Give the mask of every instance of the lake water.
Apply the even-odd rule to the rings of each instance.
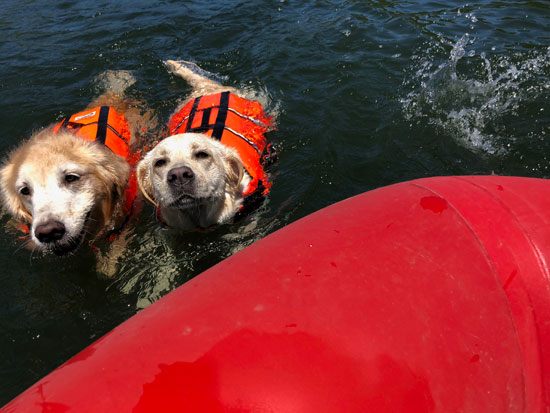
[[[29,252],[11,230],[0,230],[0,406],[130,316],[219,261],[281,227],[330,204],[371,189],[406,180],[429,176],[463,174],[499,174],[549,178],[550,142],[550,4],[545,1],[479,1],[468,3],[445,1],[334,0],[176,1],[67,1],[22,0],[1,2],[0,17],[0,151],[3,155],[35,130],[84,108],[98,91],[94,78],[105,70],[130,69],[138,80],[128,93],[156,110],[164,123],[189,87],[166,72],[161,60],[172,58],[192,60],[230,85],[259,91],[277,122],[277,130],[268,134],[279,150],[278,162],[270,169],[274,184],[264,207],[246,222],[212,231],[179,235],[158,226],[152,208],[145,204],[133,225],[134,236],[114,278],[99,277],[91,249],[85,247],[65,260]]]

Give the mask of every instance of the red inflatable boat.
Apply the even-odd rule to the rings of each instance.
[[[335,204],[274,233],[195,278],[118,327],[27,390],[2,409],[6,412],[331,412],[547,412],[550,404],[550,182],[538,179],[482,176],[422,179],[381,188]]]

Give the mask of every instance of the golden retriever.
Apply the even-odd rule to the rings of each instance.
[[[248,100],[236,89],[224,86],[206,77],[201,69],[189,62],[168,60],[164,63],[172,73],[185,79],[193,88],[191,94],[175,113],[168,125],[168,137],[160,141],[139,163],[137,169],[137,180],[144,197],[157,207],[157,214],[168,226],[183,230],[208,227],[230,222],[252,204],[251,200],[259,201],[267,192],[270,184],[261,164],[263,152],[267,149],[264,133],[270,128],[270,120],[263,112],[259,103]],[[216,128],[220,128],[216,136]]]
[[[55,132],[53,124],[35,133],[8,156],[0,171],[0,190],[4,208],[18,221],[26,226],[30,237],[29,243],[31,248],[60,255],[72,253],[86,240],[95,240],[100,236],[121,227],[127,218],[127,211],[124,207],[126,190],[131,170],[129,163],[122,157],[114,153],[105,145],[96,141],[85,141],[64,127]],[[124,96],[125,89],[135,81],[128,71],[105,72],[102,78],[105,87],[111,89],[99,97],[89,105],[88,109],[98,106],[109,106],[125,116],[130,126],[132,139],[151,119],[148,114],[145,118]]]

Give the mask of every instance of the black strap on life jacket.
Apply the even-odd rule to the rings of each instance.
[[[206,130],[202,130],[202,126],[197,128],[192,128],[191,126],[193,123],[201,97],[200,95],[199,97],[194,100],[190,111],[186,128],[185,132],[193,132],[202,133]],[[201,132],[198,132],[199,129],[201,129]]]
[[[255,190],[244,198],[240,209],[236,214],[233,221],[234,223],[253,212],[261,206],[265,199],[265,186],[262,180],[258,179],[258,184]],[[273,163],[277,162],[278,156],[278,148],[274,147],[270,142],[264,148],[264,150],[260,158],[260,163],[266,172]]]
[[[75,122],[71,122],[69,117],[65,118],[62,123],[61,128],[67,129],[69,126],[75,130],[77,130],[84,126],[88,126],[96,124],[98,125],[95,140],[105,145],[107,133],[107,128],[111,130],[116,136],[122,140],[128,145],[129,143],[122,135],[122,134],[113,127],[108,124],[109,112],[111,108],[108,106],[101,106],[100,111],[97,122],[86,124]]]
[[[65,129],[68,127],[69,123],[69,121],[70,117],[66,117],[63,121],[62,125],[60,126]]]
[[[209,126],[209,121],[212,110],[212,108],[208,108],[203,110],[202,118],[201,127],[206,129],[207,130]]]
[[[258,184],[256,189],[250,194],[245,197],[242,202],[240,210],[236,213],[232,222],[236,222],[248,215],[260,207],[263,202],[265,198],[264,193],[265,187],[262,180],[258,180]]]
[[[220,105],[198,110],[201,97],[196,98],[193,102],[189,115],[185,132],[204,133],[212,128],[212,138],[220,141],[224,130],[228,112],[230,92],[222,92],[220,98]],[[197,127],[192,127],[193,122],[197,112],[202,112],[201,124]],[[218,108],[218,114],[216,118],[215,123],[211,124],[209,122],[211,112],[213,108]],[[180,127],[178,126],[176,130]]]
[[[96,141],[101,142],[99,143],[105,144],[108,124],[108,119],[110,107],[106,106],[102,106],[99,114],[98,121],[98,125],[96,137]],[[120,135],[116,134],[120,137]]]
[[[229,99],[230,92],[223,92],[220,98],[220,102],[217,119],[213,129],[212,137],[220,141],[225,127],[225,123],[227,118]]]

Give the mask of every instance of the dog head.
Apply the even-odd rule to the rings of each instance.
[[[38,133],[9,155],[0,172],[0,188],[5,209],[17,219],[29,223],[31,239],[40,249],[62,255],[72,252],[80,245],[86,237],[92,237],[98,234],[110,220],[119,201],[123,199],[129,175],[129,165],[123,158],[115,154],[99,143],[86,141],[67,132],[53,134],[50,127]]]
[[[242,184],[244,172],[243,165],[236,151],[205,135],[194,133],[187,133],[171,136],[163,140],[140,161],[137,170],[137,178],[140,189],[146,198],[159,208],[168,225],[182,227],[186,226],[184,217],[189,217],[194,223],[189,226],[206,226],[221,222],[223,214],[237,202],[242,193]],[[170,215],[179,215],[179,224],[170,222]]]

